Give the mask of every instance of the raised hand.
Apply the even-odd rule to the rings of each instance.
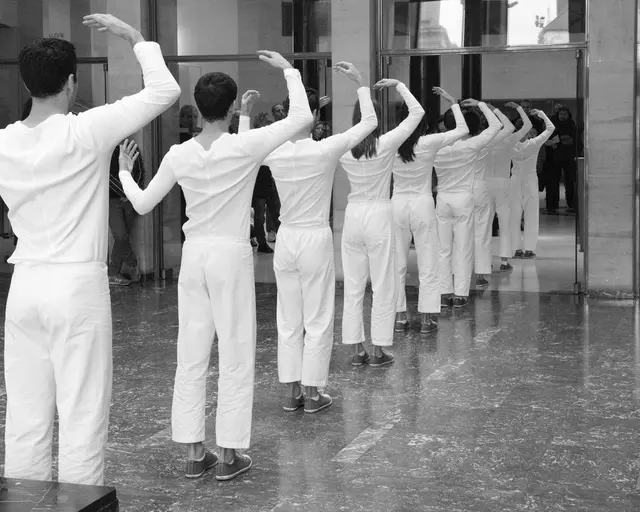
[[[451,103],[452,104],[456,103],[456,102],[455,98],[444,90],[443,88],[439,87],[433,87],[432,92],[435,94],[440,96],[445,100]]]
[[[126,140],[120,145],[119,160],[120,171],[126,171],[130,173],[133,171],[134,166],[135,162],[139,156],[138,147],[134,140]]]
[[[284,70],[293,68],[290,62],[284,58],[281,54],[273,51],[263,50],[257,52],[260,60],[267,63],[276,68]]]
[[[332,100],[331,99],[329,96],[324,96],[320,98],[319,103],[319,109],[321,109],[330,104]]]
[[[529,111],[529,115],[532,116],[536,117],[540,117],[541,111],[537,109],[532,109]]]
[[[84,17],[83,20],[83,24],[90,28],[97,29],[98,32],[109,32],[116,36],[128,41],[133,45],[144,41],[144,39],[138,30],[121,20],[109,14],[92,14]]]
[[[255,90],[248,90],[243,94],[241,102],[241,115],[248,115],[251,113],[252,109],[256,102],[260,97],[260,93]]]
[[[505,107],[510,108],[511,108],[515,109],[520,108],[520,104],[519,106],[517,103],[510,101],[505,104]]]
[[[466,107],[477,107],[480,101],[470,98],[463,101],[462,100],[461,106]]]
[[[401,82],[399,80],[393,79],[386,79],[386,78],[377,82],[373,87],[374,90],[380,90],[384,88],[389,88],[398,86]]]
[[[335,71],[340,72],[346,75],[350,79],[362,86],[362,77],[359,71],[352,63],[343,61],[336,63],[333,67]]]

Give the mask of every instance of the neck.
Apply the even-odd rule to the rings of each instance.
[[[33,98],[33,102],[31,112],[27,119],[34,121],[42,121],[54,115],[59,114],[67,115],[69,112],[69,106],[68,99],[62,95],[48,98]]]
[[[229,121],[225,119],[226,120],[218,120],[211,123],[205,121],[203,126],[202,131],[198,136],[201,137],[214,136],[218,136],[222,133],[228,133]]]

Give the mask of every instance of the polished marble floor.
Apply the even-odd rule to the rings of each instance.
[[[343,292],[337,290],[336,333],[328,391],[334,398],[334,406],[319,414],[285,413],[279,405],[284,392],[276,377],[275,285],[257,284],[258,338],[252,455],[256,467],[242,479],[219,484],[209,475],[195,482],[183,479],[183,448],[170,442],[170,415],[177,329],[176,284],[160,288],[138,286],[113,290],[114,332],[114,386],[105,484],[116,487],[123,511],[338,511],[552,511],[610,512],[640,510],[640,493],[635,489],[640,470],[640,311],[628,303],[586,302],[569,295],[491,290],[475,296],[467,311],[443,314],[439,332],[422,336],[415,330],[396,337],[394,349],[397,361],[389,368],[351,367],[348,362],[350,350],[339,343]],[[217,358],[214,346],[211,362],[207,412],[207,444],[214,446]],[[8,280],[0,277],[0,303],[6,300]],[[0,417],[4,418],[5,390],[0,391]],[[409,302],[416,305],[415,289],[409,288]]]

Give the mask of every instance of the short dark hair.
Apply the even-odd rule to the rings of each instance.
[[[305,87],[305,90],[307,97],[310,109],[313,113],[319,109],[319,96],[316,90],[309,87]],[[288,116],[290,105],[290,100],[288,96],[287,97],[282,104],[285,110],[285,112]]]
[[[68,41],[54,38],[40,38],[25,46],[19,54],[19,65],[21,77],[26,87],[34,98],[45,98],[57,95],[62,91],[70,75],[77,81],[77,59],[74,45]]]
[[[469,129],[469,133],[471,136],[475,136],[479,134],[481,130],[481,118],[475,110],[468,110],[463,112],[463,114],[466,123]],[[444,122],[445,128],[449,131],[456,129],[456,122],[455,117],[451,109],[448,109],[444,115]]]
[[[212,72],[204,75],[199,79],[195,87],[194,94],[197,107],[204,120],[211,123],[212,122],[225,119],[231,107],[235,102],[237,97],[237,87],[236,83],[229,75],[219,72]]]

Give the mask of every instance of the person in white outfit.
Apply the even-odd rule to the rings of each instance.
[[[198,109],[204,120],[204,129],[196,137],[170,149],[146,190],[141,191],[130,175],[136,147],[130,144],[122,150],[120,179],[125,193],[138,213],[148,214],[178,182],[184,193],[188,220],[183,228],[185,235],[178,286],[179,329],[177,347],[178,358],[172,412],[172,439],[187,446],[186,477],[195,478],[216,465],[216,480],[229,480],[247,471],[252,465],[251,458],[235,451],[250,446],[254,384],[256,336],[256,313],[253,253],[249,240],[251,198],[259,166],[266,156],[313,121],[299,72],[278,53],[262,51],[259,58],[284,72],[291,97],[291,108],[288,118],[265,127],[237,135],[227,133],[237,94],[237,84],[225,73],[209,73],[201,77],[195,87],[194,95]],[[216,439],[220,449],[220,457],[204,448],[206,385],[211,348],[216,332],[218,336],[219,373],[216,430]],[[249,90],[244,97],[245,102],[258,93]]]
[[[410,114],[395,129],[381,136],[378,128],[341,158],[340,162],[347,173],[351,188],[346,209],[342,238],[342,255],[344,274],[344,304],[342,328],[342,343],[353,345],[352,365],[358,366],[367,363],[376,367],[392,363],[394,359],[392,354],[384,352],[382,348],[393,345],[396,299],[395,234],[393,215],[390,202],[390,184],[395,156],[399,147],[414,131],[424,115],[424,110],[405,85],[397,80],[384,79],[375,84],[374,89],[395,87],[407,105]],[[371,337],[374,355],[369,356],[363,345],[365,338],[363,316],[363,305],[368,274],[371,278],[373,295],[371,321]],[[360,104],[356,102],[352,124],[357,124],[362,117]]]
[[[502,123],[502,128],[493,140],[484,148],[480,152],[474,166],[474,183],[473,187],[474,201],[474,250],[476,281],[476,288],[485,288],[489,286],[488,278],[492,271],[492,254],[491,247],[493,218],[490,197],[486,180],[486,172],[491,163],[491,154],[494,147],[501,144],[514,133],[515,127],[511,122],[502,112],[491,105],[487,105]]]
[[[441,306],[447,308],[451,307],[460,308],[467,306],[474,259],[474,199],[473,195],[474,165],[480,153],[495,137],[501,129],[501,123],[485,103],[471,99],[463,101],[462,106],[468,108],[479,107],[488,122],[488,127],[482,132],[480,116],[472,111],[465,112],[464,117],[469,130],[469,135],[455,143],[440,150],[437,154],[434,164],[438,181],[436,215],[438,226]],[[445,125],[449,131],[455,129],[454,113],[450,110],[445,113]],[[443,97],[451,102],[456,101],[443,91]]]
[[[517,131],[499,143],[493,145],[486,170],[486,176],[491,208],[490,220],[497,214],[500,229],[499,233],[500,245],[499,255],[501,260],[500,273],[510,273],[513,269],[508,260],[514,255],[511,249],[511,205],[512,201],[510,190],[511,160],[514,147],[529,131],[532,127],[532,123],[523,108],[513,102],[509,102],[504,106],[517,110],[521,120],[522,127]]]
[[[19,56],[21,78],[34,99],[29,117],[0,131],[0,193],[9,210],[8,217],[19,241],[9,262],[15,265],[6,307],[4,361],[7,404],[5,435],[5,477],[46,481],[52,480],[52,437],[56,408],[59,420],[59,482],[102,486],[112,385],[112,331],[110,295],[107,270],[109,166],[114,147],[168,109],[178,98],[181,90],[166,66],[158,44],[145,41],[137,30],[110,15],[95,14],[84,17],[84,25],[114,34],[130,43],[142,68],[145,88],[139,93],[76,115],[70,113],[78,88],[75,46],[59,39],[39,39],[23,48]]]
[[[329,407],[333,401],[330,396],[317,390],[327,386],[333,341],[335,301],[335,276],[333,234],[329,226],[329,210],[335,171],[341,156],[360,142],[378,126],[369,88],[364,86],[362,76],[352,64],[340,61],[333,67],[337,71],[343,73],[359,85],[358,96],[363,113],[361,121],[346,132],[316,142],[311,136],[314,126],[307,126],[266,158],[263,164],[270,168],[281,200],[281,223],[274,258],[274,268],[277,286],[278,371],[280,382],[288,384],[288,393],[283,406],[285,411],[292,412],[303,406],[306,413],[315,413]],[[315,91],[307,91],[310,110],[316,111],[319,105]],[[249,129],[250,118],[247,110],[240,119],[240,134]]]
[[[540,135],[533,127],[526,136],[519,142],[515,146],[512,157],[513,165],[511,181],[512,199],[511,225],[512,243],[512,248],[515,252],[514,258],[534,259],[539,233],[539,196],[538,179],[536,168],[538,154],[543,145],[553,134],[555,127],[545,113],[539,110],[530,110],[530,116],[539,117],[544,121],[545,129]],[[521,220],[524,211],[524,241],[521,233]]]
[[[405,283],[410,245],[413,236],[417,255],[419,278],[418,312],[421,316],[421,333],[433,332],[438,328],[437,317],[440,312],[439,248],[435,206],[432,190],[432,176],[434,159],[438,151],[468,135],[469,131],[459,105],[453,103],[452,110],[456,123],[456,128],[451,131],[426,135],[428,128],[425,116],[411,135],[400,147],[396,155],[393,170],[393,184],[392,207],[394,216],[396,235],[396,265],[397,273],[396,332],[403,332],[409,325],[407,310]],[[408,109],[404,107],[401,114],[405,119],[408,115]],[[435,93],[442,94],[442,89],[434,88]]]

